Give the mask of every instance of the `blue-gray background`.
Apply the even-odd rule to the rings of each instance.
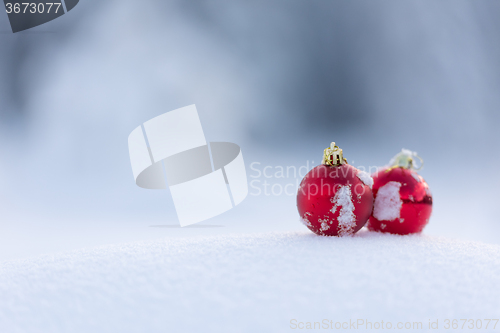
[[[128,157],[127,136],[137,125],[159,114],[196,103],[208,141],[231,141],[241,145],[250,178],[256,175],[249,165],[258,161],[261,166],[301,166],[312,160],[318,165],[323,149],[332,141],[338,142],[351,164],[367,167],[384,164],[403,147],[416,151],[426,160],[422,173],[434,193],[434,214],[425,233],[500,243],[498,154],[500,93],[500,1],[207,1],[151,1],[85,0],[63,17],[28,31],[12,34],[6,14],[0,14],[0,229],[2,259],[109,242],[161,236],[183,232],[173,228],[155,229],[149,225],[178,223],[168,191],[145,191],[134,185]],[[250,196],[239,207],[206,223],[225,226],[207,232],[231,231],[245,225],[252,231],[299,228],[294,196]],[[269,179],[270,183],[296,182],[291,175],[285,179]]]

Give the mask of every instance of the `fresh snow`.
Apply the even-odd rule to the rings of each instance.
[[[340,186],[335,195],[331,200],[334,205],[331,210],[332,213],[335,213],[337,208],[340,206],[341,208],[337,219],[338,223],[338,234],[342,236],[352,234],[354,229],[356,225],[356,217],[354,213],[355,207],[353,203],[352,194],[350,185],[346,185],[344,186]]]
[[[309,217],[312,216],[312,213],[308,212],[306,212],[302,215],[304,216],[300,218],[301,223],[307,227],[311,227],[312,225],[310,221],[309,222]]]
[[[400,197],[399,191],[402,183],[391,181],[379,188],[377,195],[375,199],[374,206],[373,216],[377,219],[381,221],[385,220],[390,221],[400,217],[400,211],[403,203]]]
[[[319,222],[321,223],[320,231],[325,231],[329,229],[330,227],[329,223],[330,224],[332,224],[332,221],[328,218],[330,217],[326,215],[323,219],[319,218],[318,221]]]
[[[357,177],[366,185],[370,187],[371,190],[374,182],[373,179],[368,173],[364,171],[360,171],[359,173],[358,171]]]
[[[407,236],[387,235],[363,231],[352,237],[341,238],[317,236],[308,231],[178,238],[107,246],[30,259],[6,262],[0,265],[0,332],[83,332],[289,332],[291,319],[303,322],[329,320],[344,322],[359,319],[397,323],[421,321],[425,325],[439,319],[440,331],[444,331],[444,320],[466,318],[476,319],[497,318],[500,310],[500,246],[419,235]]]

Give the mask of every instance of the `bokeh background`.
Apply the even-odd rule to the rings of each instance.
[[[28,31],[12,34],[6,14],[0,15],[0,260],[101,244],[148,238],[229,232],[301,229],[293,195],[250,195],[240,206],[205,223],[206,228],[177,229],[175,209],[167,191],[142,190],[134,184],[128,156],[127,137],[136,126],[160,114],[192,103],[197,105],[207,140],[236,142],[241,146],[251,182],[255,174],[249,166],[311,166],[319,164],[323,149],[336,140],[351,164],[364,167],[385,165],[402,147],[416,151],[426,162],[421,174],[427,180],[434,194],[434,212],[425,234],[500,243],[498,154],[500,109],[500,1],[338,1],[328,0],[180,1],[155,1],[83,0],[68,15]],[[272,183],[295,183],[297,177],[267,180]],[[173,226],[158,229],[151,225]]]

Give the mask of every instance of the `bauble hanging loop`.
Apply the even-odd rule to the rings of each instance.
[[[332,142],[330,146],[324,150],[322,164],[332,166],[336,166],[344,164],[348,164],[346,159],[343,156],[343,150],[339,148],[339,147],[335,145],[335,142]]]
[[[386,170],[387,172],[391,170],[396,167],[401,167],[403,168],[417,171],[422,169],[424,164],[423,159],[414,152],[403,148],[401,152],[396,155],[391,159],[389,163],[390,167]],[[419,159],[420,163],[419,168],[415,167],[415,158]]]

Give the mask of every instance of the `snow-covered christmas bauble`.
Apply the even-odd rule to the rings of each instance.
[[[372,175],[374,181],[373,190],[373,194],[375,198],[373,212],[367,225],[369,230],[403,235],[421,232],[429,220],[432,210],[432,196],[428,185],[425,181],[414,169],[414,160],[419,157],[413,152],[403,149],[402,152],[395,156],[391,161],[390,166],[381,169]]]
[[[333,144],[324,151],[323,164],[314,168],[305,176],[300,185],[297,196],[297,205],[301,220],[310,230],[319,235],[336,236],[352,235],[362,228],[367,221],[372,211],[373,205],[372,185],[373,181],[370,175],[348,164],[344,158],[342,150]]]

